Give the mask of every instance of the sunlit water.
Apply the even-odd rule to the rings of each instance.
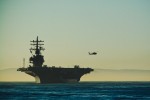
[[[5,82],[1,82],[0,85],[0,100],[30,100],[55,100],[150,100],[150,82],[86,82],[67,84],[46,84],[26,83],[19,83],[15,82],[11,83]]]

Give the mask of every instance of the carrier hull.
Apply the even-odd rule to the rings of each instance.
[[[18,71],[20,71],[25,72],[25,73],[30,75],[34,77],[37,84],[38,83],[74,83],[79,82],[81,77],[85,74],[89,73],[94,70],[90,68],[57,68],[45,67],[47,68],[41,67],[43,68],[37,67],[30,67],[28,68],[19,68]]]

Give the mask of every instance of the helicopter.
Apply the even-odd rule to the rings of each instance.
[[[88,52],[90,56],[91,55],[97,55],[97,52]]]

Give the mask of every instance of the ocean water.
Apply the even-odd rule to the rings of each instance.
[[[42,84],[30,83],[8,82],[1,82],[0,85],[0,100],[150,100],[150,82],[84,82],[68,84],[69,83],[63,84]]]

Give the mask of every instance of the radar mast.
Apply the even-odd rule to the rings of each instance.
[[[41,46],[45,44],[41,44],[45,41],[38,40],[38,35],[36,40],[30,41],[32,46],[35,48],[32,48],[31,46],[30,50],[31,54],[33,50],[35,53],[36,54],[32,54],[32,58],[31,56],[29,60],[30,62],[31,63],[33,64],[33,67],[42,67],[42,66],[44,62],[44,57],[45,56],[41,55],[41,50],[45,51],[43,50],[46,50]]]

